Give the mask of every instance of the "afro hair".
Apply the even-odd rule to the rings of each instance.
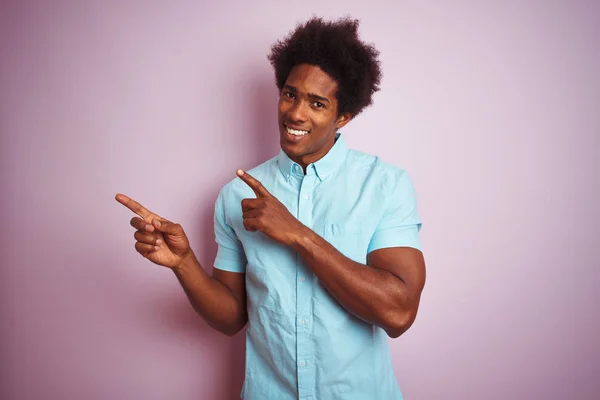
[[[306,64],[317,66],[336,81],[338,85],[336,96],[338,103],[338,115],[349,113],[354,117],[372,103],[373,94],[378,91],[382,75],[380,64],[378,59],[379,53],[373,45],[364,43],[359,39],[358,32],[359,21],[348,17],[336,21],[328,22],[318,17],[314,17],[300,25],[283,40],[278,41],[272,47],[268,58],[274,69],[277,88],[281,91],[292,68],[297,65]]]

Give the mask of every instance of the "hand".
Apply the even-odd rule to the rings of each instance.
[[[260,231],[272,239],[285,245],[293,245],[296,241],[297,236],[305,226],[293,216],[283,204],[278,199],[268,192],[266,188],[257,180],[247,173],[240,169],[236,173],[256,194],[256,199],[243,199],[241,203],[243,215],[243,224],[247,231]]]
[[[171,268],[179,267],[186,256],[191,253],[188,239],[182,227],[178,224],[173,223],[148,210],[137,202],[122,194],[117,194],[115,198],[119,202],[141,217],[135,217],[131,219],[130,223],[136,230],[134,237],[136,239],[135,248],[140,254],[154,263],[160,265]]]

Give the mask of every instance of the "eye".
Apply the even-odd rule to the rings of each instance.
[[[323,108],[324,106],[324,104],[320,102],[316,101],[312,103],[314,104],[313,105],[318,108]]]
[[[283,93],[284,97],[291,98],[295,98],[295,94],[291,92],[287,91]]]

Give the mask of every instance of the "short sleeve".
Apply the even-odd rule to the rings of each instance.
[[[242,245],[232,227],[227,223],[226,212],[226,197],[223,189],[217,199],[215,205],[214,222],[215,238],[218,245],[217,255],[214,264],[214,268],[227,271],[241,273],[245,272],[247,262]]]
[[[414,187],[410,179],[404,171],[401,176],[397,178],[395,183],[391,182],[391,187],[385,199],[386,208],[383,216],[377,226],[376,230],[369,243],[368,252],[383,248],[396,247],[411,247],[421,250],[420,238],[419,235],[422,224],[417,212],[417,207]]]

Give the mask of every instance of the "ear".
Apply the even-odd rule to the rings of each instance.
[[[344,113],[339,116],[338,117],[336,123],[336,128],[339,129],[343,128],[352,118],[352,115],[349,113]]]

